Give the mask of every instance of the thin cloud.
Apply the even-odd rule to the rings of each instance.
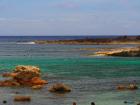
[[[80,7],[80,5],[78,3],[74,2],[57,2],[55,3],[50,5],[53,7],[61,9],[75,9]]]

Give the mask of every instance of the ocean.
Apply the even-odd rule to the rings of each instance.
[[[72,105],[72,102],[77,102],[77,105],[90,105],[91,102],[95,102],[98,105],[126,105],[123,101],[128,101],[127,105],[132,105],[136,105],[140,100],[140,90],[130,91],[117,91],[116,86],[120,84],[125,84],[136,83],[140,87],[140,57],[116,57],[94,56],[86,56],[89,54],[94,54],[98,50],[105,48],[117,48],[139,46],[137,45],[50,45],[48,44],[44,45],[24,43],[21,42],[31,42],[34,40],[48,40],[71,39],[94,38],[99,36],[27,36],[0,36],[0,73],[12,71],[16,65],[32,65],[39,66],[42,71],[42,77],[50,82],[44,88],[40,90],[33,90],[29,88],[10,88],[0,87],[0,94],[1,92],[0,100],[4,100],[8,100],[7,105]],[[72,89],[72,92],[63,95],[53,94],[48,91],[48,87],[52,84],[57,83],[60,82],[70,85]],[[20,94],[32,96],[32,101],[29,103],[17,103],[13,102],[13,98],[18,90]],[[87,49],[89,48],[93,48],[96,50],[80,50],[83,49]],[[3,105],[1,101],[0,105]],[[2,76],[0,79],[3,80]]]

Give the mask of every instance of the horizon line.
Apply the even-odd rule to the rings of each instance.
[[[50,34],[52,35],[0,35],[1,36],[140,36],[140,34],[135,35],[137,34],[128,34],[130,35],[122,34],[118,34],[114,35],[116,34],[110,35],[104,35],[106,34],[102,35],[54,35]]]

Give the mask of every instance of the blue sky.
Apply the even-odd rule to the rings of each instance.
[[[140,34],[140,0],[0,0],[0,35],[114,35],[119,34],[117,35],[126,34],[128,35],[135,34],[135,35]]]

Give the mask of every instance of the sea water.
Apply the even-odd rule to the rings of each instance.
[[[9,88],[1,87],[0,90],[1,95],[0,100],[1,100],[0,105],[3,105],[2,100],[7,100],[7,105],[72,105],[72,102],[77,102],[77,105],[90,105],[91,102],[95,102],[98,105],[136,105],[140,100],[140,90],[130,91],[120,91],[116,90],[116,86],[120,84],[124,84],[128,85],[131,83],[136,83],[140,87],[140,57],[115,57],[93,56],[88,56],[88,54],[94,54],[96,49],[109,48],[120,48],[125,47],[136,46],[138,45],[50,45],[28,44],[30,43],[24,44],[18,44],[19,42],[23,42],[35,40],[43,38],[41,37],[5,37],[0,39],[1,43],[0,44],[0,73],[11,71],[15,68],[16,65],[32,65],[39,66],[42,71],[42,77],[47,80],[48,80],[49,84],[42,89],[37,91],[26,87],[22,88]],[[70,85],[72,89],[72,92],[65,94],[53,94],[48,91],[48,87],[55,83],[57,83],[60,82]],[[13,102],[13,98],[18,91],[22,95],[28,95],[32,97],[32,101],[28,103],[17,103]],[[86,49],[88,48],[94,48],[95,50],[80,50],[82,49]],[[51,40],[55,37],[49,37]],[[129,103],[124,103],[125,100]]]

